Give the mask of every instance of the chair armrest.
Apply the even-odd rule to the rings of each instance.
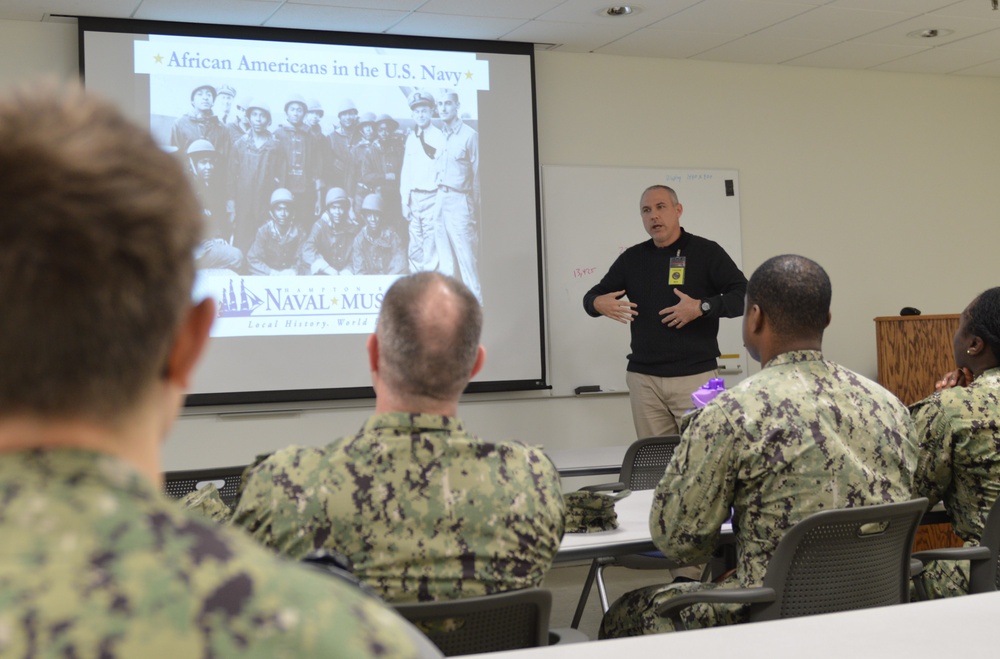
[[[988,547],[980,546],[972,546],[968,547],[961,547],[941,548],[921,551],[912,554],[911,558],[919,560],[922,564],[932,560],[966,560],[975,561],[990,560],[991,556],[991,552]]]
[[[773,588],[761,587],[743,589],[739,588],[719,588],[682,594],[672,598],[655,610],[658,616],[671,618],[677,629],[686,629],[680,617],[681,610],[694,604],[703,603],[722,603],[741,604],[768,603],[776,600],[776,592]]]
[[[606,483],[587,486],[579,488],[580,491],[597,492],[608,491],[617,492],[626,489],[624,482],[615,482],[613,483]]]

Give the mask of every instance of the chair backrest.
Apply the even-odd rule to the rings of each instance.
[[[971,561],[969,588],[969,593],[991,592],[1000,590],[1000,497],[994,503],[985,521],[983,533],[980,539],[980,545],[989,548],[992,557],[989,562]]]
[[[781,540],[768,566],[763,585],[774,589],[777,595],[774,602],[751,605],[750,620],[765,620],[898,604],[909,601],[910,553],[915,532],[929,501],[922,498],[903,502],[818,512],[796,523]]]
[[[528,588],[484,596],[442,601],[392,604],[396,611],[422,631],[447,656],[451,656],[544,646],[549,643],[548,631],[552,597],[548,589]]]
[[[629,490],[643,490],[655,488],[661,479],[680,439],[680,435],[665,435],[638,439],[630,445],[624,457],[620,474],[620,480]]]
[[[204,483],[211,482],[215,484],[224,503],[231,506],[237,501],[240,492],[241,478],[246,466],[235,466],[207,469],[172,471],[164,472],[164,493],[171,498],[179,499],[196,490]]]

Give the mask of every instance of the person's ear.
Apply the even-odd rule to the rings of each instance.
[[[216,316],[216,309],[214,300],[208,298],[189,308],[176,334],[167,359],[165,378],[178,387],[185,390],[189,388],[191,377],[208,341],[211,328]]]
[[[763,313],[758,304],[752,304],[746,311],[748,328],[751,334],[756,335],[761,333],[765,321]]]
[[[824,329],[826,329],[830,325],[832,318],[832,314],[829,310],[827,313],[826,321],[824,325]]]
[[[476,360],[471,370],[470,379],[476,376],[480,371],[485,363],[486,355],[486,350],[484,346],[481,345],[478,347]]]
[[[371,373],[374,374],[378,372],[378,362],[379,350],[377,334],[373,333],[368,337],[366,345],[369,359],[369,365]]]

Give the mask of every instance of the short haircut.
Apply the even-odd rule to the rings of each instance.
[[[825,270],[817,263],[805,257],[796,255],[780,255],[768,259],[751,275],[747,288],[747,307],[755,304],[763,311],[775,332],[783,337],[810,337],[821,336],[828,322],[832,292],[831,282]]]
[[[969,330],[972,335],[980,337],[991,350],[995,359],[1000,360],[1000,287],[995,287],[982,292],[976,299],[969,309]]]
[[[478,301],[465,285],[450,277],[434,272],[422,272],[398,279],[386,293],[381,306],[378,329],[380,359],[382,363],[382,376],[393,390],[406,395],[445,400],[457,398],[464,389],[477,357],[482,323],[482,310]],[[447,293],[444,300],[434,289],[442,285]]]
[[[163,373],[170,346],[186,309],[190,306],[194,274],[193,251],[201,232],[201,210],[180,163],[157,146],[147,131],[128,121],[115,107],[76,88],[62,89],[50,85],[19,90],[0,100],[0,276],[0,365],[0,409],[4,416],[25,415],[64,420],[84,418],[111,424],[133,408]]]
[[[661,189],[667,191],[670,195],[675,206],[679,203],[678,197],[676,191],[672,188],[668,186],[660,184],[656,184],[650,186],[644,190],[640,197],[640,200],[648,192],[655,189]]]

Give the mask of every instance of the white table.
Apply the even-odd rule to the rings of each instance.
[[[635,491],[629,496],[617,502],[615,506],[620,527],[614,530],[588,533],[566,533],[555,557],[554,563],[593,559],[598,557],[654,551],[655,547],[652,542],[649,526],[649,514],[654,490]]]
[[[652,541],[649,525],[649,517],[654,489],[634,491],[627,497],[617,502],[615,508],[618,516],[619,528],[613,530],[588,533],[565,533],[554,560],[555,563],[592,559],[605,556],[614,556],[653,551],[657,550]],[[727,522],[722,527],[722,534],[726,535],[732,531],[731,523]]]
[[[565,533],[553,563],[560,563],[592,559],[605,556],[615,556],[653,551],[657,550],[652,541],[649,526],[649,515],[654,490],[640,490],[617,502],[615,506],[618,516],[619,528],[614,530],[589,533]],[[937,523],[947,518],[943,511],[943,507],[940,503],[925,515],[923,523]],[[722,527],[721,532],[723,539],[732,538],[732,522],[725,522]]]
[[[561,477],[575,477],[601,475],[617,476],[620,472],[623,459],[628,447],[622,446],[593,447],[569,449],[545,450],[547,454],[553,462]],[[617,478],[608,478],[609,483]]]
[[[632,659],[675,657],[738,657],[742,659],[843,659],[847,657],[875,657],[882,659],[898,657],[938,659],[955,655],[989,657],[997,654],[995,623],[1000,617],[1000,596],[999,592],[917,603],[772,621],[629,638],[560,645],[488,654],[490,659],[605,659],[610,656],[626,656]]]

